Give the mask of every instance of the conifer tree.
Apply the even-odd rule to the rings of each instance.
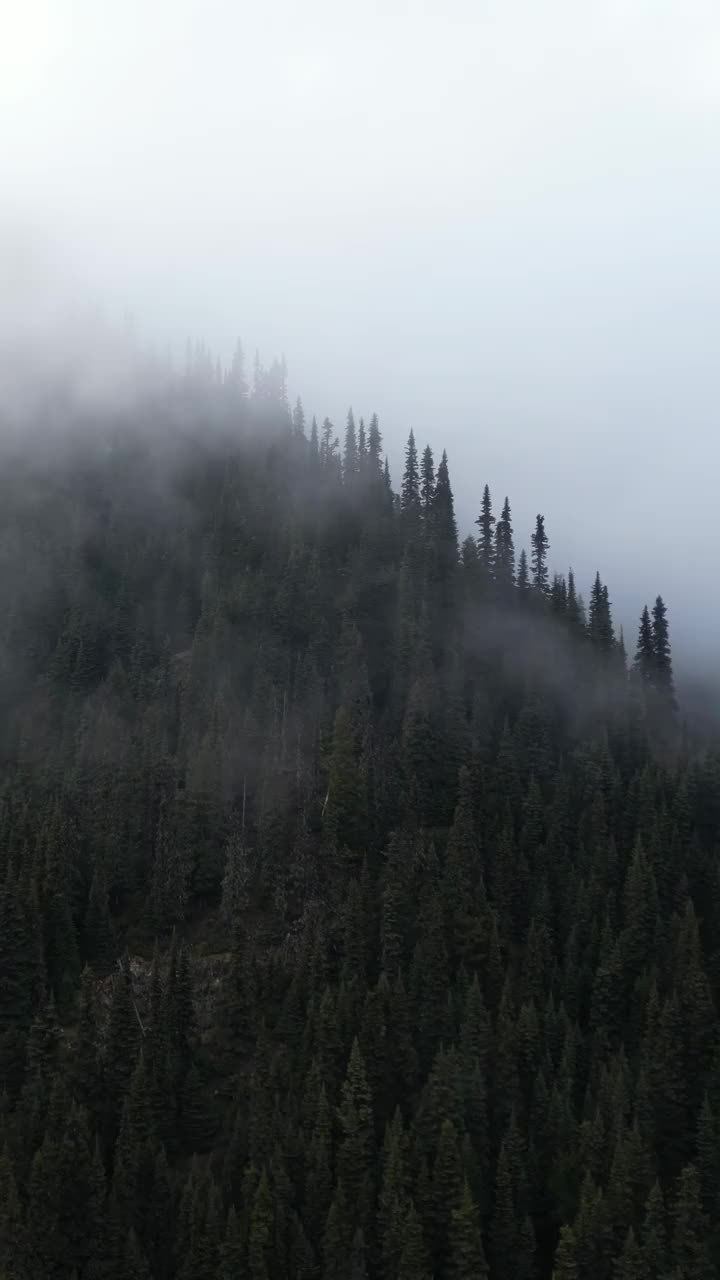
[[[401,491],[401,508],[407,519],[414,517],[420,512],[420,482],[417,449],[412,429],[409,435],[405,453],[405,470],[403,475]]]
[[[444,450],[438,467],[432,505],[432,519],[434,531],[438,546],[438,557],[441,580],[446,580],[457,565],[458,553],[458,539],[453,496],[450,481],[447,454]],[[448,603],[445,596],[443,602]]]
[[[318,463],[320,455],[318,428],[316,417],[313,416],[311,424],[309,451],[311,463]]]
[[[649,686],[654,683],[655,667],[655,659],[654,642],[649,611],[646,605],[641,616],[638,639],[637,650],[634,663],[634,669],[644,686]]]
[[[353,412],[350,408],[347,413],[343,462],[343,478],[346,485],[351,483],[357,478],[359,467],[357,437]]]
[[[496,524],[495,539],[495,578],[500,586],[508,588],[515,584],[515,556],[511,512],[508,498],[506,495],[501,515]]]
[[[558,1245],[555,1254],[552,1276],[554,1280],[577,1280],[578,1274],[576,1255],[576,1245],[574,1233],[571,1226],[565,1225],[561,1229]]]
[[[591,641],[599,650],[607,652],[612,649],[614,640],[613,631],[607,587],[602,584],[599,573],[597,573],[590,595],[589,619],[588,630]]]
[[[408,1208],[404,1223],[402,1248],[397,1276],[397,1280],[431,1280],[431,1274],[424,1241],[421,1223],[412,1200]]]
[[[461,1203],[452,1212],[450,1230],[450,1257],[449,1274],[456,1280],[479,1280],[488,1273],[488,1269],[482,1241],[479,1213],[466,1180],[464,1186]]]
[[[641,1248],[638,1243],[632,1226],[630,1225],[615,1272],[619,1280],[645,1280],[645,1265]]]
[[[694,1165],[686,1165],[680,1176],[673,1216],[672,1257],[679,1274],[685,1280],[709,1280],[713,1273],[707,1251],[707,1223],[702,1211],[700,1178]]]
[[[108,893],[102,877],[97,870],[92,879],[83,929],[83,948],[85,961],[101,976],[105,976],[111,972],[115,964],[115,948],[108,906]]]
[[[673,706],[675,701],[669,633],[667,617],[667,609],[661,596],[657,596],[652,612],[652,620],[653,684],[667,705]]]
[[[521,549],[518,568],[517,583],[519,590],[523,593],[527,591],[529,587],[529,574],[527,556],[525,549]]]
[[[292,412],[292,419],[293,431],[298,438],[305,438],[305,415],[300,397],[298,397]]]
[[[367,474],[368,452],[368,446],[367,437],[364,419],[361,416],[358,427],[358,473],[364,479]]]
[[[480,531],[478,541],[480,563],[486,575],[491,578],[494,572],[496,547],[493,527],[495,523],[495,518],[492,514],[492,505],[489,487],[486,483],[484,488],[480,514],[476,521]]]
[[[368,441],[368,469],[371,477],[380,477],[382,467],[381,458],[381,451],[382,441],[377,414],[373,414],[369,424]]]
[[[372,1167],[373,1145],[372,1101],[364,1063],[357,1038],[353,1042],[342,1092],[338,1116],[341,1133],[337,1156],[337,1170],[345,1191],[349,1213],[354,1226],[367,1224],[372,1194]]]
[[[548,585],[547,553],[549,546],[549,541],[545,529],[544,516],[539,514],[536,518],[535,530],[531,536],[532,548],[533,584],[538,591],[547,592]]]
[[[250,868],[244,833],[241,827],[235,827],[227,844],[225,868],[222,885],[221,914],[227,928],[232,928],[238,917],[247,909],[249,898]]]
[[[569,625],[578,631],[582,626],[582,612],[576,591],[575,576],[571,567],[568,572],[567,581],[567,592],[566,615]]]
[[[435,473],[433,456],[431,448],[428,444],[423,451],[421,463],[420,486],[420,494],[421,510],[427,524],[430,521],[435,491]]]
[[[270,1255],[273,1218],[273,1203],[266,1170],[263,1169],[254,1195],[249,1226],[247,1250],[248,1273],[251,1280],[270,1280]]]
[[[146,1257],[134,1229],[131,1228],[126,1239],[123,1260],[123,1276],[130,1280],[152,1280]]]
[[[12,1163],[7,1145],[0,1154],[0,1274],[8,1280],[22,1280],[24,1273],[27,1244],[24,1227],[22,1210]]]
[[[346,1280],[349,1271],[350,1255],[352,1240],[352,1222],[350,1210],[344,1191],[342,1181],[337,1180],[335,1194],[329,1211],[323,1239],[323,1251],[322,1280]]]

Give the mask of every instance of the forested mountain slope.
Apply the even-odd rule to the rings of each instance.
[[[477,531],[459,545],[447,460],[409,442],[399,494],[391,486],[377,421],[318,426],[287,410],[283,367],[258,368],[249,392],[238,359],[225,379],[202,366],[132,410],[4,436],[0,472],[0,748],[4,765],[0,790],[0,1276],[5,1280],[188,1280],[561,1278],[565,1280],[695,1280],[720,1274],[720,880],[720,755],[697,751],[678,723],[663,599],[642,615],[636,659],[614,633],[608,590],[597,577],[585,609],[572,576],[550,578],[546,522],[539,516],[525,555],[515,544],[510,507],[479,487]]]

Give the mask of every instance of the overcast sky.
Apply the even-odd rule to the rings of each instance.
[[[412,425],[420,443],[448,449],[461,529],[468,531],[487,480],[498,504],[510,493],[518,543],[527,543],[535,512],[545,512],[554,568],[573,563],[585,590],[598,567],[621,616],[633,626],[644,599],[665,593],[677,644],[713,665],[720,617],[717,515],[720,448],[717,421],[720,296],[720,7],[715,0],[493,0],[344,4],[335,0],[272,0],[0,0],[0,288],[17,315],[28,272],[49,302],[48,263],[69,278],[78,298],[101,297],[112,315],[132,312],[142,335],[183,348],[186,335],[205,339],[224,358],[239,333],[250,352],[287,355],[292,389],[312,412],[341,421],[350,402],[358,414],[378,411],[393,460]]]

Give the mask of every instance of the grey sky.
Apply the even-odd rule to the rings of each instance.
[[[132,310],[142,334],[182,347],[187,334],[207,340],[224,357],[239,333],[250,350],[287,354],[292,392],[301,394],[308,410],[341,421],[350,402],[358,413],[378,411],[395,466],[408,429],[449,454],[461,528],[470,527],[486,479],[498,504],[509,491],[519,543],[527,542],[535,511],[545,511],[555,568],[573,561],[585,592],[597,566],[631,627],[645,598],[664,591],[678,639],[708,664],[716,660],[706,610],[709,595],[718,627],[716,504],[720,449],[716,421],[720,303],[720,11],[715,0],[489,0],[351,5],[323,0],[250,5],[228,0],[0,0],[0,195],[5,303],[18,308],[28,269],[43,283],[46,259],[58,263],[79,297],[102,296],[113,315]]]

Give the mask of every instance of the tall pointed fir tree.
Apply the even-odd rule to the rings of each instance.
[[[549,548],[549,540],[545,528],[544,515],[537,514],[535,530],[531,536],[532,548],[533,583],[536,589],[544,593],[548,592],[548,583],[549,579],[547,563],[547,552]]]
[[[405,468],[402,481],[401,492],[401,510],[406,517],[413,518],[420,512],[420,482],[417,449],[412,429],[409,435],[405,453]]]
[[[372,477],[379,476],[382,470],[381,453],[382,440],[380,432],[377,414],[373,414],[369,424],[368,441],[368,467],[369,473]]]
[[[652,641],[654,661],[653,666],[653,683],[658,693],[668,705],[673,706],[675,701],[667,609],[661,596],[658,595],[652,610]]]
[[[509,500],[506,495],[501,515],[497,522],[495,533],[495,579],[501,587],[511,587],[515,581],[515,558],[513,533]]]
[[[343,461],[343,477],[345,484],[351,484],[357,476],[359,463],[357,439],[354,417],[351,407],[347,413]]]
[[[493,529],[495,519],[492,513],[492,505],[489,487],[486,483],[484,488],[480,514],[476,521],[480,531],[478,538],[479,557],[481,566],[488,577],[493,577],[495,561],[495,541]]]
[[[517,586],[521,593],[525,593],[529,588],[529,573],[527,555],[525,549],[521,549],[518,567],[517,582]]]
[[[637,649],[634,662],[634,671],[644,686],[649,687],[653,685],[655,661],[653,636],[649,610],[645,604],[640,621]]]
[[[430,525],[435,487],[435,474],[433,454],[428,444],[423,451],[421,467],[420,492],[421,510],[426,523]]]

